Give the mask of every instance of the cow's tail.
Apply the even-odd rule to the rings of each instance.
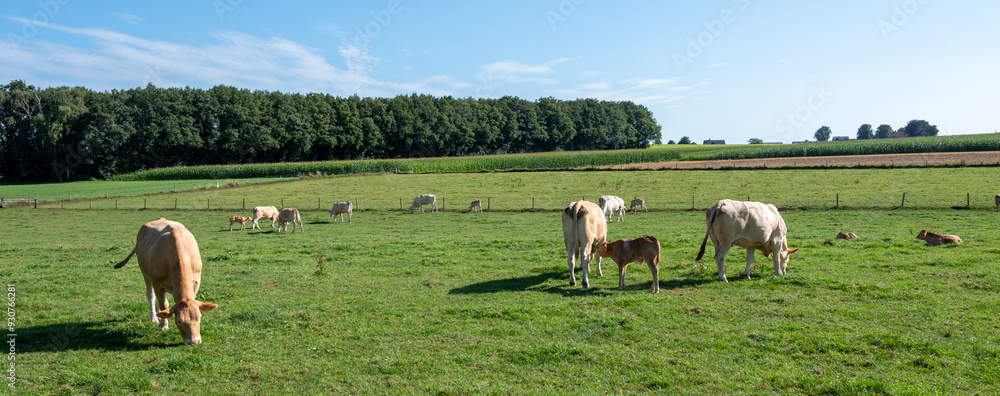
[[[582,209],[582,201],[578,201],[578,202],[568,205],[563,212],[571,221],[570,233],[572,231],[572,240],[576,245],[578,229],[577,225],[578,225]],[[572,255],[580,259],[580,250],[578,246],[574,247]]]
[[[703,257],[706,249],[707,241],[709,237],[709,232],[714,224],[718,215],[721,211],[721,207],[717,208],[714,208],[709,219],[707,228],[706,233],[695,261],[700,261]]]
[[[136,251],[136,247],[133,248],[133,249],[126,258],[114,266],[115,269],[118,269],[124,266],[131,258],[135,253]]]

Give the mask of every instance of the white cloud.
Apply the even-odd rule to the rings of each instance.
[[[668,78],[666,79],[631,79],[615,82],[602,82],[585,84],[575,88],[559,90],[558,94],[563,97],[570,98],[594,98],[599,100],[620,101],[631,101],[636,103],[648,105],[655,104],[674,104],[688,96],[680,93],[692,90],[695,86],[689,86],[677,85],[679,78]]]
[[[133,25],[137,25],[141,23],[145,23],[144,19],[134,14],[123,12],[119,13],[116,13],[115,16],[127,23]]]
[[[82,46],[65,45],[34,38],[29,45],[18,46],[10,41],[0,41],[0,52],[17,55],[0,57],[0,79],[21,79],[40,86],[42,81],[53,81],[52,85],[84,85],[93,89],[108,89],[132,87],[152,83],[158,86],[211,86],[223,84],[255,89],[300,92],[326,92],[339,95],[386,96],[415,92],[442,95],[452,94],[451,90],[471,86],[450,80],[447,76],[437,76],[417,82],[383,81],[373,77],[379,59],[371,54],[366,46],[353,44],[345,39],[336,54],[345,66],[340,68],[333,66],[320,50],[281,38],[265,38],[232,31],[218,31],[211,35],[214,40],[211,44],[191,45],[146,39],[103,29],[84,29],[33,22],[40,28],[55,30],[88,39],[89,43]],[[10,18],[16,21],[29,22],[18,18]]]

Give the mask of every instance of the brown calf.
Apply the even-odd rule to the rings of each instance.
[[[241,231],[244,230],[245,224],[253,220],[252,218],[243,216],[230,216],[230,231],[234,230],[233,229],[233,224],[237,222],[241,224]]]
[[[937,246],[950,243],[958,244],[962,244],[962,240],[956,235],[943,235],[928,231],[925,229],[918,233],[917,239],[925,240],[926,242],[924,246]]]
[[[645,262],[651,271],[653,280],[651,290],[652,293],[659,293],[658,272],[658,265],[660,261],[660,244],[655,237],[647,236],[635,239],[624,239],[612,242],[605,242],[599,248],[597,254],[602,257],[608,257],[615,261],[619,269],[619,290],[624,289],[624,278],[627,266],[630,262]]]
[[[855,239],[859,237],[854,233],[850,232],[839,232],[836,237],[836,239]]]

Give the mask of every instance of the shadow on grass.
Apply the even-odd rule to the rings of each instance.
[[[16,344],[17,350],[22,353],[39,352],[54,352],[86,350],[129,351],[146,350],[152,347],[167,347],[175,345],[162,343],[148,344],[142,344],[129,341],[137,335],[130,332],[115,330],[112,322],[84,322],[82,323],[63,323],[28,327],[17,329]],[[176,345],[182,345],[180,341]]]
[[[482,294],[509,291],[536,291],[566,295],[584,295],[607,294],[617,292],[617,274],[613,275],[614,284],[610,287],[598,287],[594,284],[603,278],[592,274],[590,277],[591,289],[583,289],[579,283],[583,281],[578,272],[577,277],[577,286],[568,286],[568,271],[559,271],[551,271],[531,276],[516,278],[492,280],[452,289],[448,294]],[[692,288],[704,284],[714,282],[714,279],[692,279],[664,280],[660,279],[660,285],[661,291]],[[650,290],[652,285],[652,281],[648,281],[637,284],[629,284],[627,277],[625,291]],[[547,281],[557,279],[565,283],[558,286],[546,287],[537,287]]]

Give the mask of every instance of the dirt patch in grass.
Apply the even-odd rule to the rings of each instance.
[[[710,169],[733,168],[790,168],[813,167],[873,167],[884,166],[891,167],[961,165],[983,165],[1000,164],[1000,152],[954,152],[952,153],[926,153],[836,156],[771,158],[736,160],[687,161],[654,162],[650,163],[619,165],[602,167],[612,169]]]

